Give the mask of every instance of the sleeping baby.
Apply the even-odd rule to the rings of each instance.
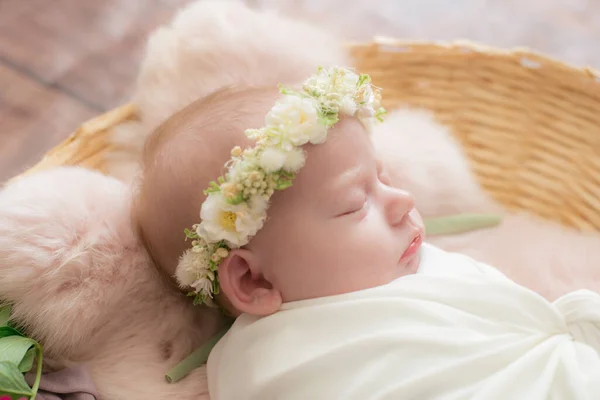
[[[414,399],[463,398],[591,399],[600,397],[600,294],[584,290],[574,291],[552,302],[510,280],[491,266],[423,244],[423,225],[410,193],[390,186],[385,170],[378,160],[369,137],[369,128],[386,114],[379,106],[380,94],[367,76],[342,68],[321,69],[298,88],[281,88],[279,94],[269,88],[226,88],[192,104],[168,120],[149,138],[144,155],[144,177],[134,203],[134,216],[145,245],[158,267],[175,277],[196,303],[217,306],[237,319],[207,360],[210,399]]]

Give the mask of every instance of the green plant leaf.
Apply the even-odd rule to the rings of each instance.
[[[5,393],[10,395],[32,397],[34,393],[27,383],[22,373],[21,373],[16,365],[7,361],[0,361],[0,393]]]
[[[21,372],[24,373],[29,372],[32,368],[36,353],[36,348],[32,346],[27,352],[24,357],[21,361],[18,367]]]
[[[0,326],[7,326],[8,324],[9,318],[10,320],[11,307],[7,305],[8,306],[4,306],[0,307]]]
[[[499,225],[502,221],[502,216],[494,214],[475,214],[465,213],[425,219],[424,219],[426,234],[430,236],[437,235],[445,235],[462,233],[481,229],[490,228]]]
[[[17,330],[16,329],[9,326],[1,326],[0,329],[0,339],[6,337],[12,336],[16,336],[23,337],[22,333]]]
[[[209,354],[220,339],[224,336],[231,326],[230,322],[225,328],[220,331],[174,367],[168,371],[165,377],[168,383],[173,383],[177,382],[189,374],[192,370],[201,366],[207,362]]]
[[[23,334],[14,328],[9,326],[0,326],[0,339],[11,336],[14,336],[23,337]]]
[[[34,340],[26,337],[16,327],[10,326],[10,317],[11,307],[0,307],[1,318],[5,321],[5,325],[0,327],[0,395],[9,395],[14,398],[22,398],[35,399],[38,390],[41,377],[43,358],[42,349],[41,345]],[[37,359],[37,368],[35,380],[31,389],[24,378],[24,373],[29,372],[32,368],[35,359]]]
[[[19,366],[29,350],[32,346],[36,346],[37,344],[34,340],[20,336],[9,336],[0,338],[0,361],[6,361],[18,366]]]

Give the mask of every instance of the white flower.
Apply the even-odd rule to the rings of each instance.
[[[321,70],[316,74],[305,81],[303,87],[307,92],[316,94],[319,96],[337,94],[343,96],[352,95],[356,92],[358,83],[360,77],[355,73],[346,69],[338,67],[332,67],[330,68]]]
[[[213,292],[212,294],[214,275],[212,275],[212,280],[210,275],[206,274],[198,279],[189,286],[193,287],[195,289],[196,293],[203,294],[210,298],[213,298]]]
[[[299,148],[295,148],[290,151],[286,151],[279,148],[268,147],[262,152],[260,159],[260,166],[268,173],[272,173],[283,169],[288,172],[295,172],[304,166],[305,160],[305,155],[303,150]]]
[[[278,171],[283,168],[284,163],[285,164],[287,153],[282,149],[271,147],[267,147],[262,153],[260,157],[260,167],[268,173],[272,173]]]
[[[229,182],[237,184],[243,180],[242,177],[243,173],[246,172],[249,167],[248,163],[243,161],[239,161],[233,163],[229,165],[229,169],[227,175],[227,179]]]
[[[370,85],[366,85],[363,89],[357,101],[364,104],[359,105],[358,109],[356,113],[357,117],[362,118],[369,118],[375,116],[377,109],[379,105],[375,95]]]
[[[259,196],[254,196],[247,201],[234,205],[228,203],[220,192],[210,194],[202,206],[201,213],[202,222],[198,225],[197,232],[199,236],[203,238],[209,243],[216,243],[221,240],[225,240],[230,247],[235,248],[240,247],[248,243],[250,237],[255,235],[258,230],[262,227],[266,216],[267,202]]]
[[[337,71],[336,73],[337,75],[335,81],[335,91],[345,97],[348,96],[352,96],[356,93],[357,89],[357,85],[359,80],[359,76],[353,72],[345,71]]]
[[[340,104],[340,112],[344,114],[349,116],[353,116],[356,112],[357,110],[357,106],[355,102],[352,98],[348,96],[344,96],[341,101]]]
[[[288,172],[296,172],[301,169],[304,165],[306,158],[305,152],[301,148],[297,148],[287,153],[283,168],[285,170]]]
[[[344,71],[339,73],[343,75],[340,81],[341,81],[341,86],[345,89],[345,93],[351,93],[357,90],[357,86],[360,78],[356,73],[349,71]]]
[[[266,117],[267,133],[270,137],[272,143],[280,146],[285,150],[289,151],[296,146],[301,146],[309,142],[316,144],[321,142],[327,133],[327,128],[320,123],[319,118],[319,102],[313,98],[301,97],[294,95],[284,95],[284,97],[276,103]]]
[[[251,151],[246,152],[244,158],[236,160],[232,163],[228,165],[227,181],[234,184],[243,183],[245,179],[244,175],[247,175],[256,169],[257,163],[259,165],[256,148]]]
[[[323,69],[319,73],[314,75],[306,80],[303,84],[303,90],[312,95],[321,96],[326,92],[330,91],[331,84],[331,80],[328,75],[328,70]]]
[[[181,287],[189,287],[203,275],[208,268],[209,265],[208,252],[194,252],[193,249],[187,249],[180,258],[175,272],[175,276],[178,282]]]

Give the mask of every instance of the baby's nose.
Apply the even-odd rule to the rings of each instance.
[[[386,194],[387,198],[386,211],[388,222],[392,225],[400,224],[404,218],[410,211],[414,209],[414,198],[409,192],[395,188],[386,188],[387,193]]]

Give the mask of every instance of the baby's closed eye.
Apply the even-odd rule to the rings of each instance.
[[[353,195],[353,198],[350,198],[342,203],[344,204],[340,206],[341,212],[336,215],[336,217],[342,217],[356,214],[366,209],[368,204],[368,197],[366,193],[361,194],[363,195]]]

